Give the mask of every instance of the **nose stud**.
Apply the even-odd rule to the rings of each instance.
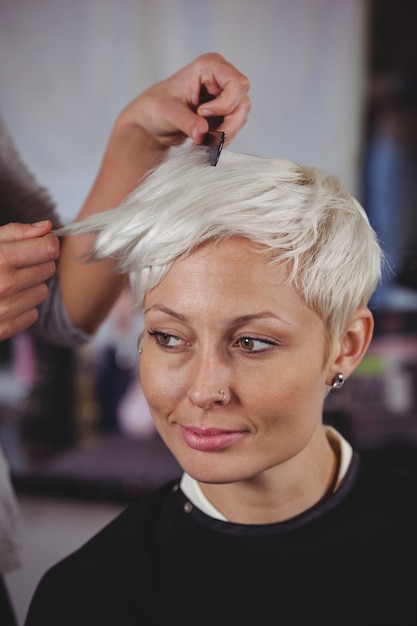
[[[226,393],[222,390],[220,390],[219,393],[222,397],[220,401],[222,404],[225,400]]]

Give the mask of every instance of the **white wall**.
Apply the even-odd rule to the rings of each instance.
[[[148,86],[172,73],[203,52],[219,51],[250,77],[253,108],[247,125],[231,146],[234,150],[288,158],[321,166],[342,176],[350,188],[355,191],[360,141],[363,89],[365,0],[166,0],[0,0],[0,107],[26,161],[42,183],[50,189],[65,220],[73,217],[86,195],[96,173],[112,122],[123,105]]]

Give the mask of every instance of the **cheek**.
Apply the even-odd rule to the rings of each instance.
[[[322,422],[322,409],[323,399],[317,377],[307,383],[305,378],[297,375],[291,376],[286,373],[268,390],[265,386],[262,398],[258,395],[257,404],[251,403],[256,417],[254,421],[259,448],[258,457],[263,458],[266,464],[271,467],[294,457],[307,446],[316,429]]]
[[[162,382],[162,376],[158,376],[158,370],[153,371],[152,363],[147,358],[142,355],[139,364],[139,377],[141,386],[144,394],[150,406],[154,404],[154,399],[162,395],[164,388]]]
[[[298,368],[280,368],[271,376],[256,377],[256,382],[252,377],[253,384],[245,389],[245,396],[255,409],[262,409],[270,427],[284,429],[293,433],[321,418],[325,394],[324,373],[318,367],[301,364]]]
[[[155,412],[165,411],[169,411],[178,398],[181,386],[176,375],[171,372],[167,372],[161,367],[160,363],[155,364],[152,358],[142,356],[139,363],[139,376],[140,382],[143,392],[151,410],[155,417]]]

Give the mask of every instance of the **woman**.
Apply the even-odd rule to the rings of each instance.
[[[141,384],[158,432],[184,469],[183,476],[132,505],[86,545],[49,570],[34,595],[25,626],[56,624],[160,624],[177,621],[184,624],[392,624],[415,624],[413,564],[416,558],[416,491],[414,481],[371,468],[336,430],[323,425],[323,405],[328,391],[341,387],[363,358],[372,336],[373,318],[367,303],[380,278],[381,249],[363,210],[337,179],[319,170],[284,161],[223,152],[218,165],[210,168],[203,148],[180,150],[151,174],[121,207],[74,227],[77,233],[96,232],[93,258],[117,258],[121,273],[129,272],[139,308],[144,312],[144,329],[139,343]]]

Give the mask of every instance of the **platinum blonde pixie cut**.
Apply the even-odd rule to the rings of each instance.
[[[271,262],[288,262],[288,279],[305,303],[319,314],[327,327],[330,339],[340,336],[357,307],[366,306],[381,276],[382,253],[377,238],[362,207],[346,190],[339,179],[314,167],[306,167],[281,159],[239,154],[224,149],[218,165],[214,168],[208,164],[206,151],[199,147],[176,148],[170,158],[150,173],[144,182],[117,208],[106,211],[64,228],[58,234],[96,233],[90,260],[117,259],[118,269],[129,276],[138,307],[142,307],[145,294],[162,280],[175,260],[191,254],[199,245],[210,240],[213,244],[222,239],[239,236],[254,242],[256,250],[267,255]]]

